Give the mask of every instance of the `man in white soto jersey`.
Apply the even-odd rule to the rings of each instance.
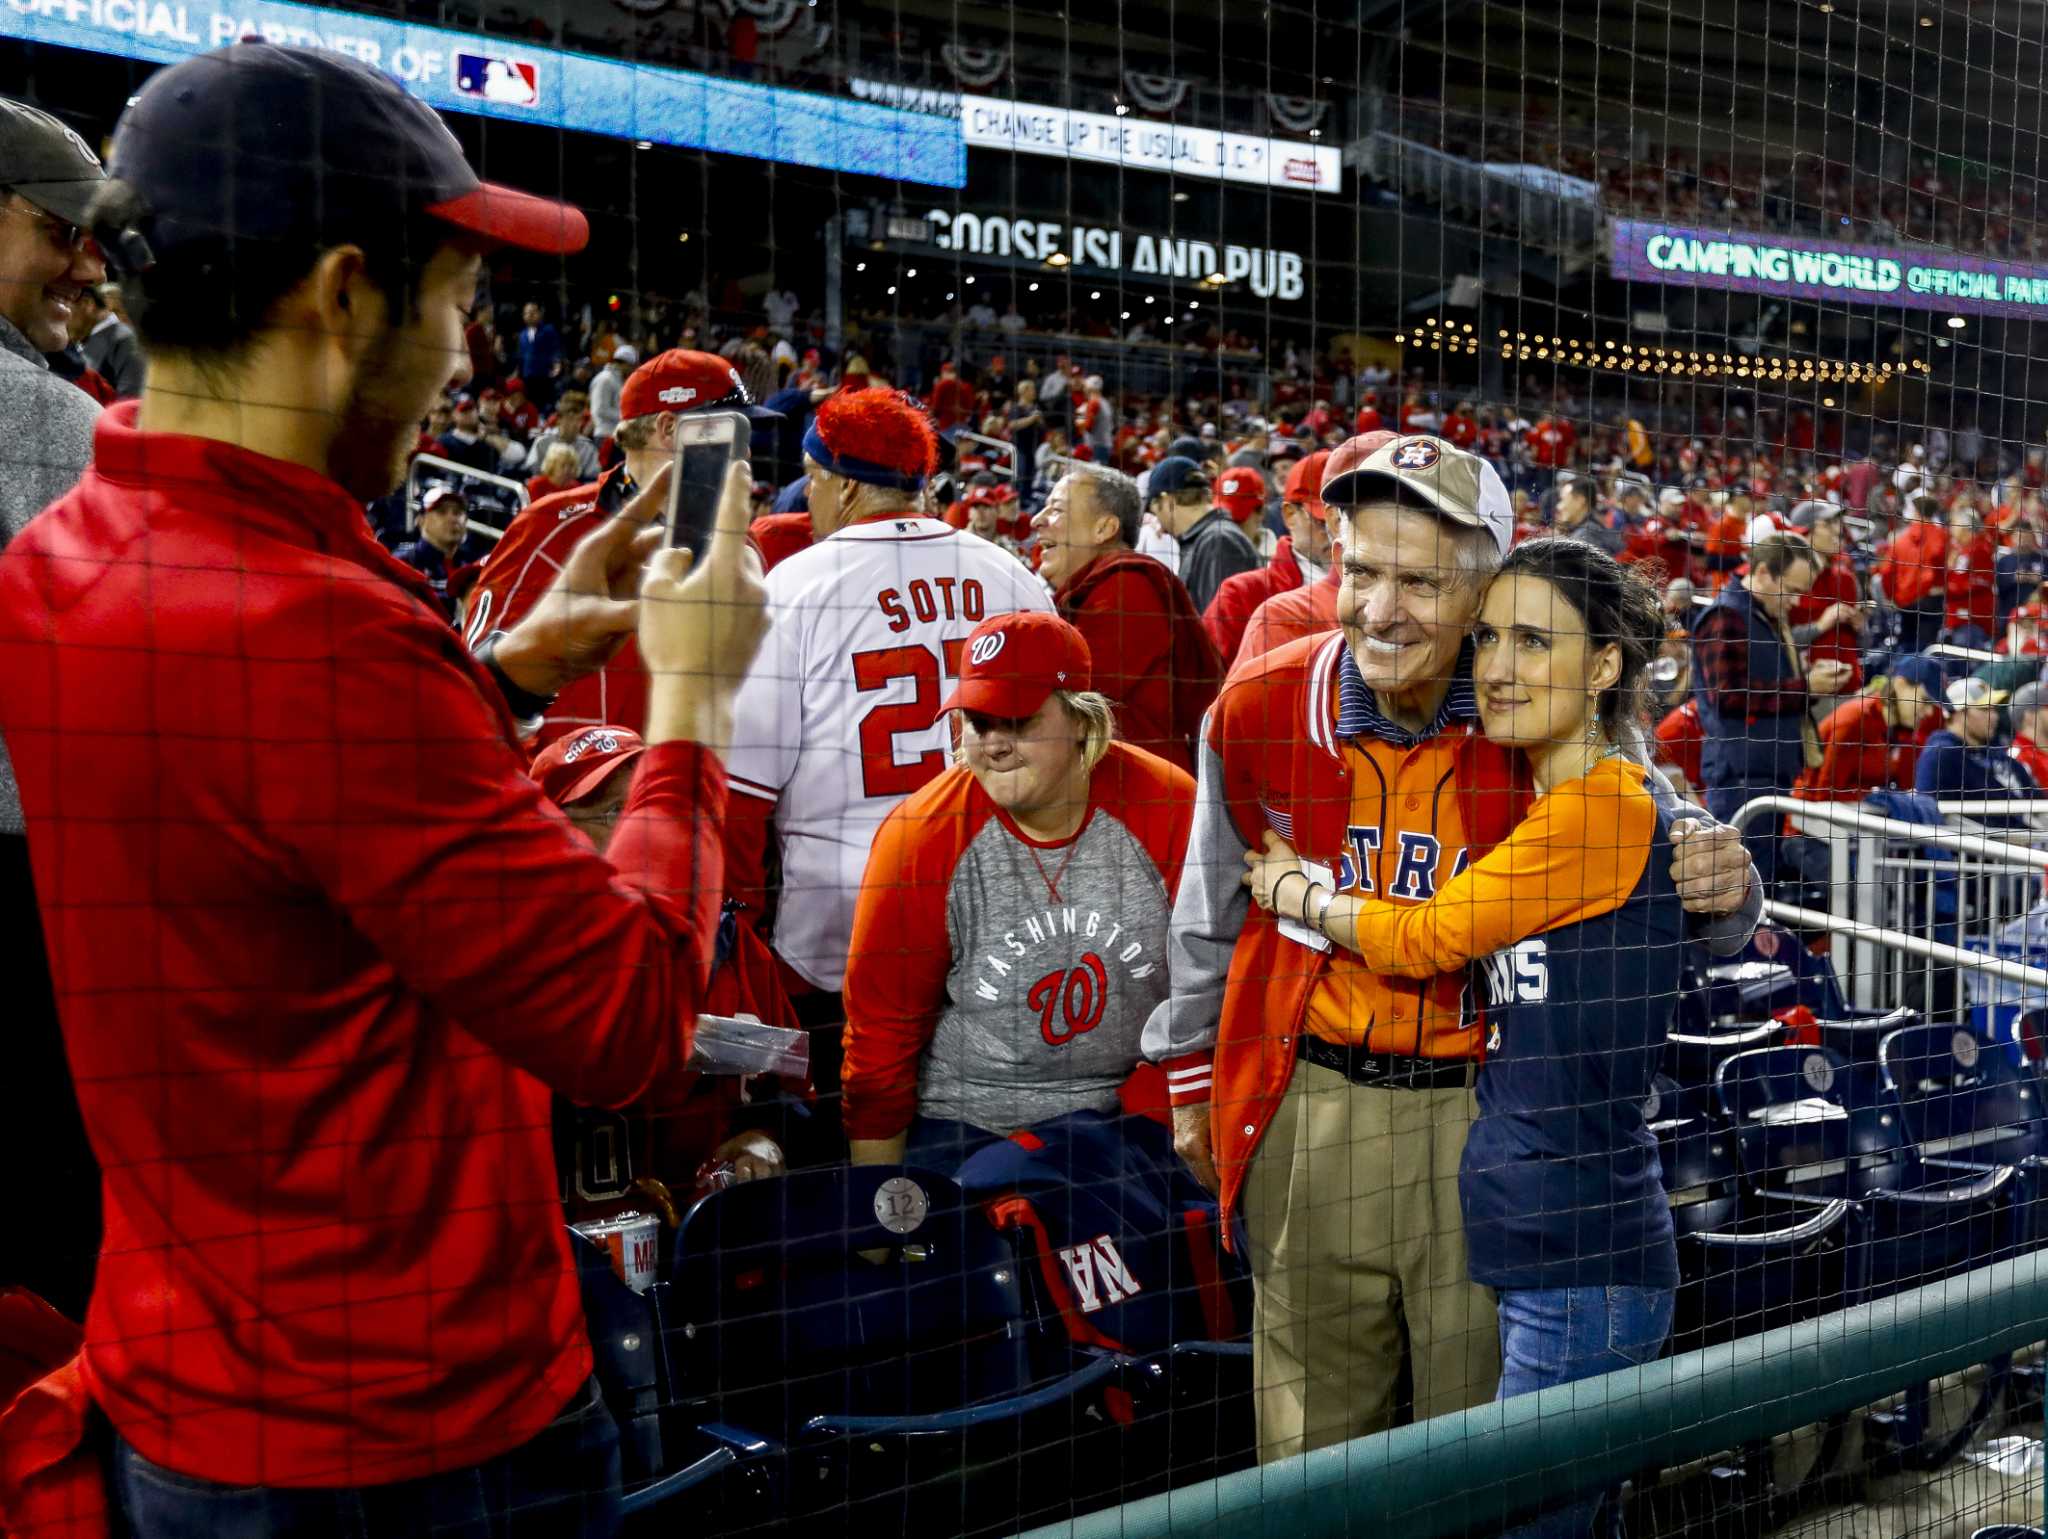
[[[937,465],[937,435],[919,404],[890,390],[837,392],[818,411],[803,440],[814,544],[777,565],[766,580],[772,628],[738,696],[728,770],[727,891],[749,904],[749,919],[762,913],[770,825],[781,873],[771,941],[799,1016],[812,1029],[812,1074],[826,1137],[837,1140],[842,985],[857,892],[873,838],[890,810],[948,766],[952,744],[939,705],[957,676],[965,638],[991,614],[1053,608],[1043,585],[1011,555],[924,513],[923,489]]]

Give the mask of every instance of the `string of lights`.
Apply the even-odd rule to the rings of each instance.
[[[1883,384],[1915,374],[1928,375],[1931,365],[1917,358],[1905,363],[1832,360],[1786,355],[1714,352],[1634,344],[1615,340],[1557,336],[1499,329],[1495,339],[1501,357],[1507,361],[1532,361],[1642,375],[1799,384]],[[1485,344],[1472,323],[1444,321],[1432,317],[1394,338],[1395,344],[1460,356],[1477,356]]]

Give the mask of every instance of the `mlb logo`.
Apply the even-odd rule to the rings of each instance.
[[[483,100],[507,105],[532,106],[538,102],[538,70],[534,63],[499,56],[460,52],[455,55],[454,80],[457,91]]]

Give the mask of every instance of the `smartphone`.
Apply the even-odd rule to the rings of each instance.
[[[676,426],[676,456],[670,484],[666,543],[700,554],[707,546],[716,525],[719,507],[733,462],[748,462],[752,421],[742,413],[724,412],[679,416]]]

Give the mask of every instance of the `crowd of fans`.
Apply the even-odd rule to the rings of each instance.
[[[1060,353],[900,359],[838,346],[774,284],[756,321],[720,327],[699,295],[669,318],[509,309],[472,318],[480,241],[565,255],[588,235],[581,214],[481,185],[427,109],[341,56],[252,44],[186,61],[146,84],[122,122],[111,177],[53,119],[0,103],[33,176],[1,168],[0,398],[34,402],[39,479],[0,491],[0,717],[19,779],[13,902],[54,1040],[59,1018],[115,1244],[26,1274],[85,1322],[44,1382],[84,1463],[88,1400],[113,1422],[106,1492],[141,1539],[307,1503],[483,1525],[525,1507],[592,1536],[616,1531],[620,1476],[562,1224],[674,1223],[667,1192],[591,1187],[586,1155],[623,1108],[678,1197],[845,1162],[937,1169],[1030,1247],[1076,1345],[1170,1346],[1190,1324],[1126,1311],[1166,1249],[1252,1287],[1262,1459],[1655,1357],[1672,1329],[1676,1244],[1642,1111],[1690,943],[1739,950],[1772,882],[1808,876],[1797,829],[1716,827],[1675,796],[1695,789],[1722,821],[1755,796],[2031,795],[2045,742],[2042,465],[1944,435],[1850,457],[1810,415],[1701,404],[1684,432],[1531,388],[1531,411],[1290,349],[1197,398],[1134,397]],[[752,472],[731,478],[705,550],[655,548],[680,422],[724,410],[752,419]],[[701,1022],[746,1019],[808,1040],[809,1073],[724,1083],[695,1054]],[[230,110],[312,136],[244,168],[237,204],[282,221],[254,235],[215,200]],[[246,295],[218,291],[220,243],[264,242]],[[380,232],[435,231],[416,272],[380,266]],[[1586,1533],[1597,1498],[1543,1531]],[[478,517],[506,484],[532,500]]]
[[[1626,122],[1603,126],[1578,116],[1533,115],[1520,121],[1412,100],[1392,109],[1390,131],[1477,163],[1555,170],[1596,191],[1602,207],[1612,212],[1673,224],[1801,234],[1826,239],[1877,243],[1912,242],[2020,261],[2038,261],[2048,254],[2048,229],[2040,225],[2037,188],[2028,176],[1955,166],[1922,151],[1895,174],[1864,173],[1814,154],[1758,146],[1713,153],[1696,145],[1647,142]]]

